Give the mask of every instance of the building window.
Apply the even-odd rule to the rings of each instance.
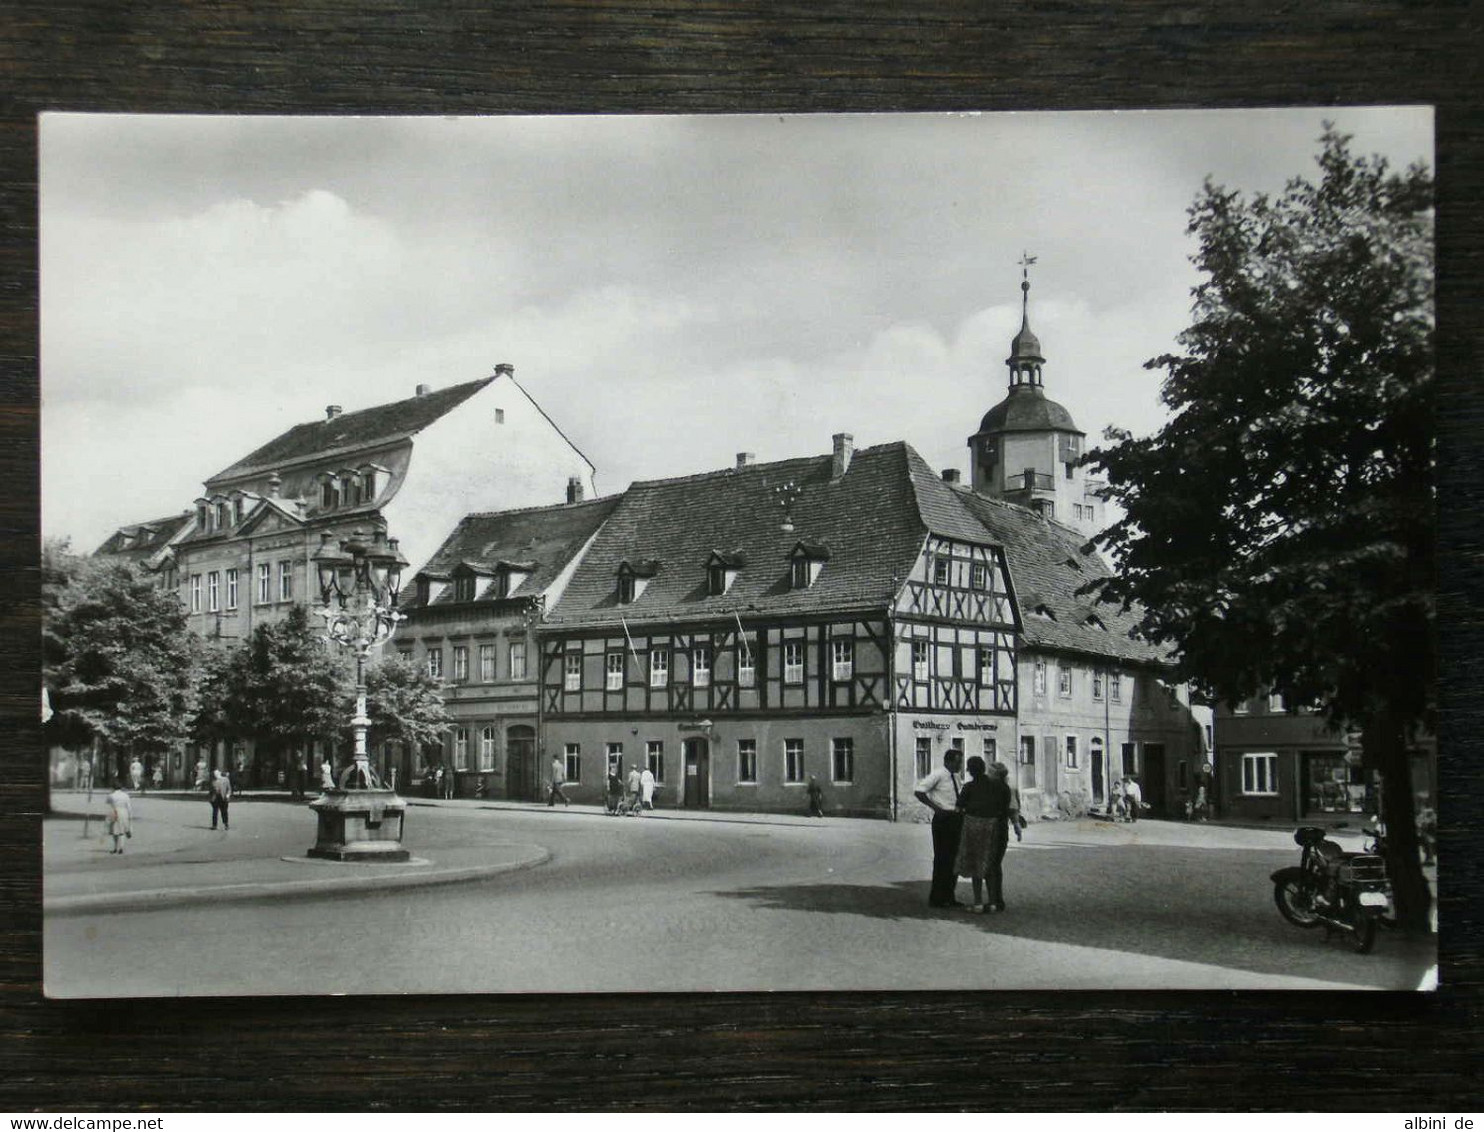
[[[709,646],[697,646],[692,651],[692,683],[694,687],[709,687],[711,674],[711,651]]]
[[[457,683],[467,682],[469,674],[469,655],[467,646],[455,646],[452,653],[453,665],[453,680]]]
[[[1277,753],[1249,753],[1243,755],[1242,770],[1243,793],[1247,795],[1264,795],[1270,796],[1278,794],[1277,765]]]
[[[727,591],[726,580],[726,568],[721,565],[713,565],[708,567],[708,596],[718,596],[723,594]]]
[[[995,682],[995,649],[981,646],[978,650],[978,680],[981,686],[993,686]]]
[[[495,408],[495,424],[503,424],[505,420],[505,412],[503,408]]]
[[[479,678],[482,683],[490,683],[495,681],[497,677],[496,664],[496,650],[494,645],[485,644],[479,646],[479,663],[480,667]]]
[[[804,781],[803,739],[784,739],[785,764],[784,769],[784,782],[790,784],[798,784]]]
[[[580,743],[566,743],[564,750],[564,760],[563,777],[565,782],[580,783],[581,779],[581,754]]]
[[[970,580],[971,588],[978,590],[987,590],[987,570],[984,564],[980,562],[973,562],[970,569]]]
[[[652,649],[650,653],[650,688],[664,688],[668,682],[669,658],[668,650],[662,649]]]
[[[267,563],[260,563],[257,568],[257,578],[258,582],[257,597],[258,603],[263,604],[270,602],[272,594],[271,585],[271,565]]]
[[[325,480],[322,485],[322,496],[321,503],[323,508],[328,509],[334,508],[336,504],[336,491],[334,483],[330,480]]]
[[[791,588],[796,589],[803,589],[808,588],[810,581],[810,573],[808,560],[802,557],[796,557],[791,564]]]
[[[220,599],[219,572],[212,571],[208,573],[208,611],[215,612],[220,609]]]
[[[926,641],[913,641],[911,649],[913,676],[914,681],[925,681],[929,679],[929,647]]]
[[[443,676],[443,656],[441,648],[430,648],[427,653],[427,668],[428,674],[431,678],[441,680]]]
[[[756,679],[755,658],[751,649],[744,640],[738,659],[738,682],[740,687],[747,688],[754,687]]]
[[[982,739],[983,756],[987,766],[993,766],[997,759],[997,741],[995,737],[985,735]]]
[[[623,768],[623,746],[621,742],[608,742],[606,746],[606,758],[609,775],[621,775]]]
[[[481,729],[480,740],[479,767],[483,771],[493,771],[495,766],[496,730],[493,726],[487,726]]]
[[[1112,703],[1119,703],[1122,701],[1122,681],[1121,674],[1117,673],[1111,673],[1108,677],[1109,696]]]
[[[832,782],[839,784],[848,784],[853,782],[854,763],[853,746],[853,739],[847,737],[832,739]]]
[[[757,783],[757,750],[756,741],[751,738],[737,741],[737,779],[739,783]]]
[[[226,577],[226,609],[233,610],[238,609],[239,587],[239,571],[235,568],[230,568],[225,571]]]
[[[950,579],[950,559],[945,555],[934,556],[933,565],[933,581],[935,585],[948,586]]]
[[[293,564],[289,561],[281,561],[279,565],[279,601],[291,601],[293,597]]]
[[[853,674],[853,640],[847,639],[837,639],[832,641],[832,680],[838,682],[851,680]]]
[[[1104,675],[1100,670],[1094,669],[1092,672],[1092,697],[1095,702],[1102,702],[1104,695]]]
[[[581,652],[567,652],[564,659],[564,690],[569,692],[581,690],[583,660]]]
[[[1080,768],[1080,760],[1077,737],[1073,735],[1066,735],[1065,740],[1065,768],[1074,770]]]
[[[1035,757],[1035,741],[1033,736],[1020,736],[1020,763],[1025,764],[1034,765]]]
[[[226,502],[218,502],[215,506],[215,521],[218,529],[226,528],[228,525],[228,512]]]
[[[1033,694],[1040,696],[1046,695],[1047,689],[1047,663],[1039,660],[1034,663],[1033,670]]]
[[[631,574],[624,573],[619,576],[618,587],[618,599],[621,604],[631,604],[635,599],[635,580]]]
[[[459,728],[455,730],[454,745],[454,769],[459,770],[468,770],[468,748],[469,732],[467,728]]]
[[[192,613],[200,613],[202,606],[202,580],[200,574],[193,574],[190,578],[190,609]]]
[[[784,682],[790,684],[802,684],[804,679],[804,646],[802,642],[793,641],[784,643]]]
[[[476,581],[475,576],[466,574],[458,577],[455,581],[455,600],[461,602],[473,601],[475,597]]]
[[[932,741],[930,737],[920,737],[915,738],[915,766],[916,776],[919,780],[932,772]]]
[[[617,691],[623,689],[625,661],[624,654],[619,652],[607,653],[605,660],[605,690],[610,691]]]
[[[405,663],[412,664],[414,655],[413,650],[410,649],[398,650],[399,659]]]
[[[1070,698],[1072,694],[1072,670],[1070,666],[1058,665],[1058,695],[1063,698]]]
[[[665,781],[664,766],[664,743],[659,740],[649,740],[646,745],[646,764],[656,781],[661,783]]]
[[[1272,714],[1280,714],[1286,712],[1286,705],[1284,697],[1280,694],[1271,694],[1268,698],[1268,712]]]
[[[1232,710],[1232,714],[1237,715],[1244,715],[1249,713],[1249,702],[1246,700],[1242,700],[1233,705]]]
[[[523,680],[527,678],[527,659],[526,650],[527,646],[525,641],[514,641],[509,644],[509,658],[508,677],[512,680]]]
[[[1121,744],[1120,748],[1123,774],[1138,774],[1137,761],[1137,745],[1132,742]]]

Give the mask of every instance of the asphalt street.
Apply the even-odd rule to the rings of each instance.
[[[48,822],[45,872],[49,883],[113,868],[116,884],[128,888],[128,869],[148,869],[152,840],[164,864],[187,864],[203,899],[164,908],[46,916],[44,968],[47,993],[59,997],[350,993],[657,992],[732,990],[1416,988],[1436,960],[1433,944],[1384,932],[1372,955],[1355,955],[1337,938],[1287,925],[1274,908],[1269,873],[1298,859],[1289,832],[1156,822],[1116,826],[1095,822],[1036,824],[1006,858],[1006,913],[986,915],[928,909],[929,833],[925,824],[756,816],[614,818],[596,811],[457,804],[411,808],[405,845],[430,864],[529,847],[531,864],[463,883],[226,900],[211,898],[241,871],[313,842],[313,817],[299,805],[244,802],[235,806],[231,833],[207,830],[200,802],[144,798],[129,855],[115,859],[77,839],[76,824]]]

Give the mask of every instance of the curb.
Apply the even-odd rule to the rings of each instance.
[[[526,844],[523,858],[494,865],[469,866],[401,875],[341,876],[299,881],[269,881],[240,883],[202,889],[192,888],[140,890],[66,896],[42,900],[42,914],[59,916],[111,911],[147,911],[190,904],[228,902],[269,898],[290,898],[450,884],[486,878],[539,866],[551,859],[552,853],[542,846]],[[326,864],[326,868],[359,868],[356,864]]]

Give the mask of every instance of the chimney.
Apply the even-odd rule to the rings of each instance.
[[[432,391],[432,387],[428,384],[420,384],[415,387],[415,396],[419,398],[428,396]]]
[[[514,368],[513,364],[507,363],[498,363],[494,368],[495,376],[505,375],[506,376],[513,376]]]
[[[947,468],[942,470],[942,479],[945,483],[952,484],[958,484],[960,481],[960,473],[959,469],[953,468]]]
[[[755,454],[751,452],[740,452],[736,454],[736,467],[740,468],[753,465],[756,459]]]
[[[567,478],[566,499],[567,504],[581,503],[584,498],[584,490],[581,478],[575,476]]]
[[[844,476],[848,470],[853,454],[853,435],[845,433],[841,433],[833,435],[833,453],[831,479],[838,479]]]
[[[342,414],[342,407],[338,404],[326,405],[326,420],[331,420]]]
[[[279,496],[282,482],[282,477],[276,473],[272,473],[267,481],[267,494],[269,498],[276,498]]]

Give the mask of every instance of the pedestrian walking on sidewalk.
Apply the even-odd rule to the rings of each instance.
[[[949,748],[943,754],[943,766],[920,779],[914,787],[914,796],[933,811],[931,830],[933,851],[932,880],[928,904],[936,909],[961,906],[955,898],[956,879],[955,866],[963,820],[956,808],[959,794],[963,755],[957,748]]]
[[[553,808],[558,798],[568,807],[570,803],[562,788],[565,777],[564,766],[561,758],[557,756],[552,758],[551,769],[551,784],[548,799],[548,806]]]
[[[641,797],[643,809],[639,815],[643,817],[643,810],[654,810],[653,800],[656,783],[655,777],[650,767],[645,766],[641,773],[640,780]]]
[[[641,812],[641,798],[642,776],[637,766],[633,766],[629,771],[626,782],[627,792],[624,811],[627,816],[633,816]]]
[[[816,776],[810,776],[806,790],[808,802],[808,815],[812,817],[823,817],[822,790]]]
[[[623,794],[623,785],[619,775],[617,766],[612,766],[609,770],[606,787],[606,809],[608,813],[617,815],[620,811]]]
[[[115,782],[113,791],[107,796],[107,830],[113,838],[114,846],[109,854],[122,854],[124,850],[124,840],[132,837],[132,813],[130,796],[124,787],[124,783],[122,779]]]
[[[222,771],[212,771],[213,776],[209,794],[212,815],[211,822],[211,829],[216,830],[219,817],[223,831],[229,829],[229,804],[232,793],[231,781],[227,773]]]
[[[154,788],[158,791],[163,789],[164,779],[164,763],[163,757],[156,761],[153,771],[153,782]]]
[[[145,769],[139,758],[134,757],[129,764],[129,774],[134,792],[141,792],[143,788]]]

